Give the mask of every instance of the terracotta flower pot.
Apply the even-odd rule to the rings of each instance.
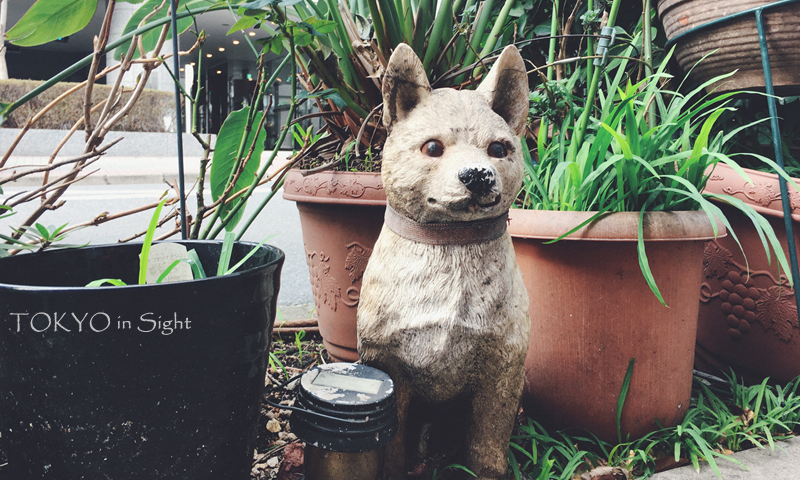
[[[638,213],[616,213],[603,218],[556,243],[545,244],[589,218],[594,212],[556,212],[511,209],[509,229],[530,298],[531,328],[523,401],[527,414],[554,428],[577,427],[587,429],[606,441],[617,441],[616,413],[619,394],[631,357],[636,360],[621,422],[623,436],[639,437],[657,428],[656,419],[663,425],[675,425],[680,422],[689,406],[698,304],[696,295],[702,279],[702,257],[705,240],[714,236],[706,214],[700,212],[648,213],[645,217],[646,250],[655,280],[669,308],[661,305],[646,283],[640,270],[636,246]]]
[[[706,243],[704,258],[704,280],[701,290],[701,302],[699,314],[696,365],[698,369],[718,375],[729,374],[729,367],[752,384],[768,376],[779,382],[787,382],[800,374],[800,329],[793,290],[789,285],[785,272],[780,273],[774,256],[770,265],[758,236],[748,218],[733,208],[720,204],[743,246],[747,259],[746,263],[741,250],[731,236]],[[765,216],[775,231],[788,258],[788,251],[777,175],[744,169],[753,181],[750,185],[730,168],[719,164],[710,178],[705,191],[732,195],[748,203]],[[796,247],[800,247],[797,242],[800,238],[800,194],[790,186],[789,190]]]
[[[352,362],[358,360],[356,331],[356,309],[359,301],[362,275],[382,227],[386,201],[380,173],[324,172],[303,177],[299,171],[293,170],[288,173],[284,185],[284,198],[296,201],[300,215],[303,238],[318,318],[321,336],[331,358],[337,361]]]
[[[676,47],[675,57],[682,69],[689,72],[700,84],[718,75],[727,74],[738,69],[737,73],[722,83],[712,86],[719,91],[765,87],[755,15],[751,14],[691,34],[679,41]],[[765,11],[764,22],[774,86],[795,90],[800,86],[800,41],[800,2]],[[659,0],[657,9],[667,36],[671,39],[694,28],[731,14],[770,3],[773,0]],[[713,52],[713,54],[695,66],[704,56]]]

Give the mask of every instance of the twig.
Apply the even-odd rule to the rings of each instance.
[[[92,131],[91,115],[92,111],[92,92],[94,84],[94,79],[101,57],[105,50],[108,40],[110,29],[110,23],[115,6],[116,0],[109,0],[103,23],[100,31],[100,35],[94,37],[94,49],[93,58],[88,77],[84,103],[84,109],[85,141],[90,138]]]
[[[582,0],[578,0],[575,5],[563,28],[563,33],[569,34],[572,25],[575,19],[578,10],[582,3]],[[567,43],[568,37],[564,37],[561,42],[561,48],[560,48],[558,60],[565,58],[566,54]],[[562,72],[559,63],[556,68],[556,79],[561,81]]]
[[[355,147],[356,158],[361,158],[361,154],[359,149],[361,138],[364,132],[365,128],[367,124],[371,118],[383,105],[383,103],[381,103],[375,107],[364,120],[359,130],[356,138]]]
[[[290,126],[297,123],[301,122],[301,121],[313,118],[326,116],[331,115],[344,115],[344,113],[340,111],[322,111],[320,112],[312,113],[295,118],[289,125]]]
[[[11,182],[28,175],[41,172],[48,172],[64,165],[90,159],[97,156],[105,155],[106,150],[123,139],[123,137],[119,137],[95,152],[84,154],[77,157],[62,161],[56,163],[34,168],[30,170],[9,176],[10,177],[0,178],[0,185]],[[10,168],[18,168],[16,167],[7,167]]]
[[[101,213],[91,220],[65,228],[63,232],[68,232],[80,228],[91,226],[97,226],[103,223],[120,218],[142,212],[152,209],[158,206],[159,202],[149,204],[138,207],[114,214],[108,214],[108,212]],[[175,203],[175,199],[171,199],[164,205],[171,205]]]
[[[35,115],[28,119],[20,132],[6,151],[0,163],[0,169],[4,166],[11,155],[23,137],[32,126],[56,105],[72,94],[84,87],[88,81],[84,81],[74,86],[57,97]],[[98,80],[109,73],[119,68],[119,64],[114,66],[106,68],[99,74],[95,77],[95,81]]]
[[[15,202],[8,204],[9,207],[15,207],[30,200],[41,193],[48,193],[53,190],[61,189],[78,181],[76,177],[83,169],[99,160],[99,156],[95,155],[94,158],[85,163],[79,167],[75,167],[68,172],[52,181],[48,184],[40,187]],[[37,209],[43,212],[50,209],[54,202],[48,200],[48,203],[41,204]],[[19,228],[30,225],[35,219],[28,223],[23,224]],[[75,163],[85,162],[83,159]],[[86,176],[80,177],[80,179],[86,178]],[[56,185],[61,182],[65,182],[60,185]]]
[[[192,232],[189,238],[197,239],[201,226],[203,217],[202,215],[205,211],[206,208],[204,202],[204,189],[206,173],[207,168],[211,151],[210,144],[211,139],[209,134],[209,141],[205,143],[197,132],[193,132],[194,137],[198,140],[204,150],[203,156],[200,161],[200,169],[198,177],[198,189],[196,194],[197,202],[197,218],[194,222]]]
[[[53,163],[57,155],[66,143],[72,136],[77,130],[83,122],[83,117],[77,121],[69,131],[63,138],[51,155],[48,161],[48,165]],[[91,109],[92,114],[101,107],[105,105],[108,99],[104,99]],[[49,180],[49,171],[47,171],[44,176],[42,184],[43,185],[47,184]],[[45,198],[43,195],[42,199],[44,202]]]

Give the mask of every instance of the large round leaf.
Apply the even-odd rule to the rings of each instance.
[[[242,109],[232,112],[224,122],[218,135],[212,159],[210,174],[210,188],[214,201],[218,200],[224,192],[236,163],[236,157],[241,142],[245,135],[245,127],[249,113],[249,106]],[[251,159],[246,165],[235,186],[232,190],[231,194],[250,185],[254,179],[260,163],[266,132],[262,129],[255,140],[255,147]],[[246,157],[255,137],[255,129],[260,123],[262,112],[257,112],[250,131],[247,136],[242,156]],[[244,205],[225,227],[229,231],[233,229],[240,219],[244,210]],[[238,198],[223,208],[220,217],[224,218],[242,199]]]
[[[14,27],[7,31],[5,39],[18,46],[35,46],[44,44],[75,33],[83,29],[90,22],[97,8],[98,0],[38,0],[23,16]]]

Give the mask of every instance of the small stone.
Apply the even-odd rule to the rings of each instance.
[[[297,436],[293,433],[288,433],[286,436],[285,440],[288,442],[293,442],[297,440]]]
[[[274,447],[279,447],[287,444],[287,442],[279,439],[279,440],[274,441],[272,445]]]
[[[268,410],[265,416],[269,419],[276,419],[276,416],[274,412],[270,410]]]
[[[273,457],[269,459],[268,458],[267,465],[270,468],[274,468],[278,466],[279,464],[279,460],[277,457]]]
[[[279,402],[281,405],[294,406],[295,402],[295,400],[293,399],[289,399],[287,400],[283,400],[280,402]]]
[[[281,425],[279,421],[275,419],[272,419],[267,422],[266,426],[267,430],[273,433],[276,433],[281,431],[282,430]]]
[[[289,410],[279,410],[279,415],[283,417],[290,417],[292,412]]]

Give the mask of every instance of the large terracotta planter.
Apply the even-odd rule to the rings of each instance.
[[[718,75],[726,74],[738,69],[737,73],[723,83],[713,86],[720,91],[725,91],[765,86],[755,15],[750,14],[689,35],[677,43],[675,57],[682,69],[692,75],[700,84]],[[800,2],[768,10],[763,15],[774,86],[796,89],[800,84],[800,41]],[[657,9],[667,36],[671,39],[696,27],[737,12],[771,3],[771,0],[659,0]],[[713,54],[695,66],[704,56],[713,52]]]
[[[638,213],[616,213],[603,218],[556,243],[544,244],[589,218],[594,212],[554,212],[511,209],[509,228],[530,299],[531,329],[523,401],[527,414],[554,428],[577,427],[587,429],[606,441],[617,440],[616,415],[618,397],[631,357],[636,360],[621,422],[623,436],[639,437],[658,428],[656,419],[663,425],[677,425],[689,407],[698,304],[697,291],[702,281],[702,261],[704,242],[713,236],[712,226],[703,212],[648,213],[645,217],[646,250],[656,282],[669,308],[662,306],[646,284],[640,270],[636,248]]]
[[[750,382],[757,382],[767,376],[779,382],[787,382],[800,374],[800,329],[793,289],[789,286],[785,272],[779,272],[774,255],[770,266],[761,242],[749,219],[733,208],[721,205],[741,243],[747,258],[747,262],[732,236],[707,243],[704,258],[704,281],[702,285],[698,327],[696,366],[701,370],[718,375],[729,374],[730,368]],[[732,195],[750,204],[769,221],[789,258],[777,175],[745,169],[754,184],[748,183],[726,165],[718,165],[710,178],[705,191]],[[789,190],[796,247],[800,238],[800,194],[790,186]]]
[[[358,361],[356,330],[356,311],[360,295],[361,281],[365,267],[382,227],[386,201],[380,173],[324,172],[303,177],[298,170],[289,172],[284,183],[284,198],[295,201],[299,210],[304,243],[320,330],[323,341],[333,361]]]

